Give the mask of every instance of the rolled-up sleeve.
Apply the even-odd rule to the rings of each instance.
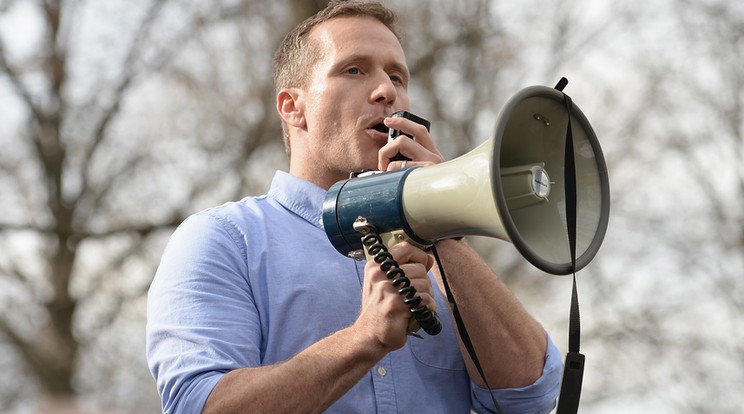
[[[563,366],[558,349],[548,334],[544,368],[541,377],[532,384],[525,387],[515,388],[493,389],[493,395],[504,413],[514,413],[547,414],[554,408],[560,387]],[[496,413],[489,390],[472,384],[473,399],[473,409],[479,413]]]
[[[238,240],[244,236],[226,220],[203,212],[188,219],[175,231],[166,248],[148,294],[148,310],[146,334],[147,360],[161,397],[163,413],[200,413],[211,391],[224,374],[235,368],[258,365],[260,358],[260,322],[246,276],[247,272],[244,248]]]

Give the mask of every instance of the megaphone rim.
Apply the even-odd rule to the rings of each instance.
[[[502,223],[510,240],[521,254],[531,263],[542,271],[555,275],[565,275],[581,269],[591,262],[598,251],[604,239],[608,225],[610,204],[609,185],[606,163],[596,134],[588,120],[577,105],[573,103],[572,110],[573,118],[577,119],[585,132],[594,152],[601,189],[601,208],[597,230],[587,248],[576,259],[575,268],[572,268],[571,263],[557,263],[546,260],[538,254],[525,242],[512,218],[508,208],[500,179],[491,180],[492,190],[499,210],[508,214],[502,214]],[[499,113],[493,139],[493,154],[491,158],[491,172],[493,177],[499,177],[501,149],[501,143],[507,122],[511,114],[520,103],[527,98],[542,97],[551,99],[562,104],[564,100],[564,94],[556,89],[541,85],[524,87],[508,100]]]

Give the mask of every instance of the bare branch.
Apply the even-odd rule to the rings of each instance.
[[[88,331],[95,334],[102,332],[114,323],[116,319],[121,313],[122,308],[128,303],[146,294],[151,284],[147,283],[140,286],[127,292],[112,292],[107,298],[107,309],[101,311]],[[142,254],[142,244],[133,243],[129,248],[122,252],[110,262],[108,266],[93,277],[86,291],[85,296],[92,296],[95,292],[99,292],[103,290],[106,282],[110,282],[109,276],[117,272],[130,257]],[[96,338],[94,337],[80,338],[81,343],[88,342]]]
[[[33,100],[29,92],[21,80],[18,74],[10,65],[7,60],[2,38],[0,38],[0,71],[8,77],[15,91],[21,98],[33,115],[38,125],[45,117],[41,108],[34,104]]]
[[[171,218],[159,223],[149,223],[137,225],[138,224],[125,223],[118,226],[114,226],[104,231],[98,232],[93,231],[78,233],[78,236],[85,239],[101,239],[123,234],[136,234],[142,237],[144,237],[156,231],[175,227],[181,223],[185,218],[185,215],[183,211],[177,211],[172,214]]]
[[[32,277],[18,265],[16,259],[12,256],[7,256],[6,259],[8,263],[6,264],[0,263],[0,274],[4,274],[10,277],[10,279],[18,283],[19,287],[23,288],[33,297],[38,301],[42,300],[38,297],[38,293],[34,291]]]
[[[131,84],[137,73],[134,69],[135,63],[140,57],[153,24],[167,0],[155,0],[152,4],[148,12],[138,28],[135,32],[136,33],[122,66],[125,69],[123,75],[118,84],[114,89],[114,93],[110,104],[104,111],[102,116],[94,130],[93,135],[93,140],[86,150],[82,165],[85,167],[90,165],[90,161],[107,135],[107,131],[111,122],[118,113],[122,102],[122,98],[125,92]],[[84,184],[81,191],[81,195],[86,191],[87,187],[88,174],[83,175]]]
[[[48,235],[53,233],[54,229],[46,227],[44,227],[28,224],[6,223],[0,223],[0,233],[11,232],[15,232],[30,231],[41,234],[46,234]]]
[[[136,33],[137,34],[131,45],[123,65],[125,70],[123,75],[114,91],[112,102],[104,112],[93,132],[93,141],[86,149],[82,164],[83,170],[87,170],[82,177],[82,184],[78,199],[84,196],[86,192],[94,192],[90,185],[92,160],[102,143],[107,137],[108,129],[111,123],[119,113],[123,97],[137,77],[162,70],[181,49],[187,43],[188,39],[196,35],[199,29],[210,23],[208,19],[199,16],[195,17],[189,28],[173,39],[171,43],[162,46],[153,61],[136,69],[136,64],[144,53],[144,47],[148,44],[147,40],[154,23],[163,7],[170,0],[155,0]],[[101,199],[102,195],[96,195],[96,199]]]
[[[22,356],[24,361],[33,369],[37,372],[43,372],[42,370],[43,364],[42,359],[31,343],[18,334],[7,322],[5,314],[4,316],[0,316],[0,334],[6,337],[8,340]]]

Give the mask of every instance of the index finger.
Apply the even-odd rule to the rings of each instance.
[[[388,117],[383,120],[384,125],[390,128],[399,130],[408,135],[412,136],[414,141],[421,145],[428,150],[437,154],[439,153],[429,131],[426,126],[423,125],[402,117]]]
[[[434,263],[433,257],[424,251],[407,242],[401,242],[391,247],[389,251],[400,264],[411,263],[419,263],[424,265],[427,270],[430,270]]]
[[[412,161],[409,165],[415,164],[422,165],[428,165],[441,163],[443,159],[433,142],[431,136],[424,126],[403,118],[386,118],[393,120],[395,125],[401,122],[413,124],[419,132],[417,132],[413,139],[403,135],[399,136],[394,140],[384,145],[378,152],[378,170],[383,171],[399,168],[399,164],[392,165],[390,160],[400,153],[408,159]],[[410,130],[400,129],[401,131],[411,134]]]

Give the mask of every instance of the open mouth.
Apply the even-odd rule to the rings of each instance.
[[[372,126],[371,129],[373,129],[379,132],[386,134],[388,134],[389,130],[382,122],[381,122]]]

